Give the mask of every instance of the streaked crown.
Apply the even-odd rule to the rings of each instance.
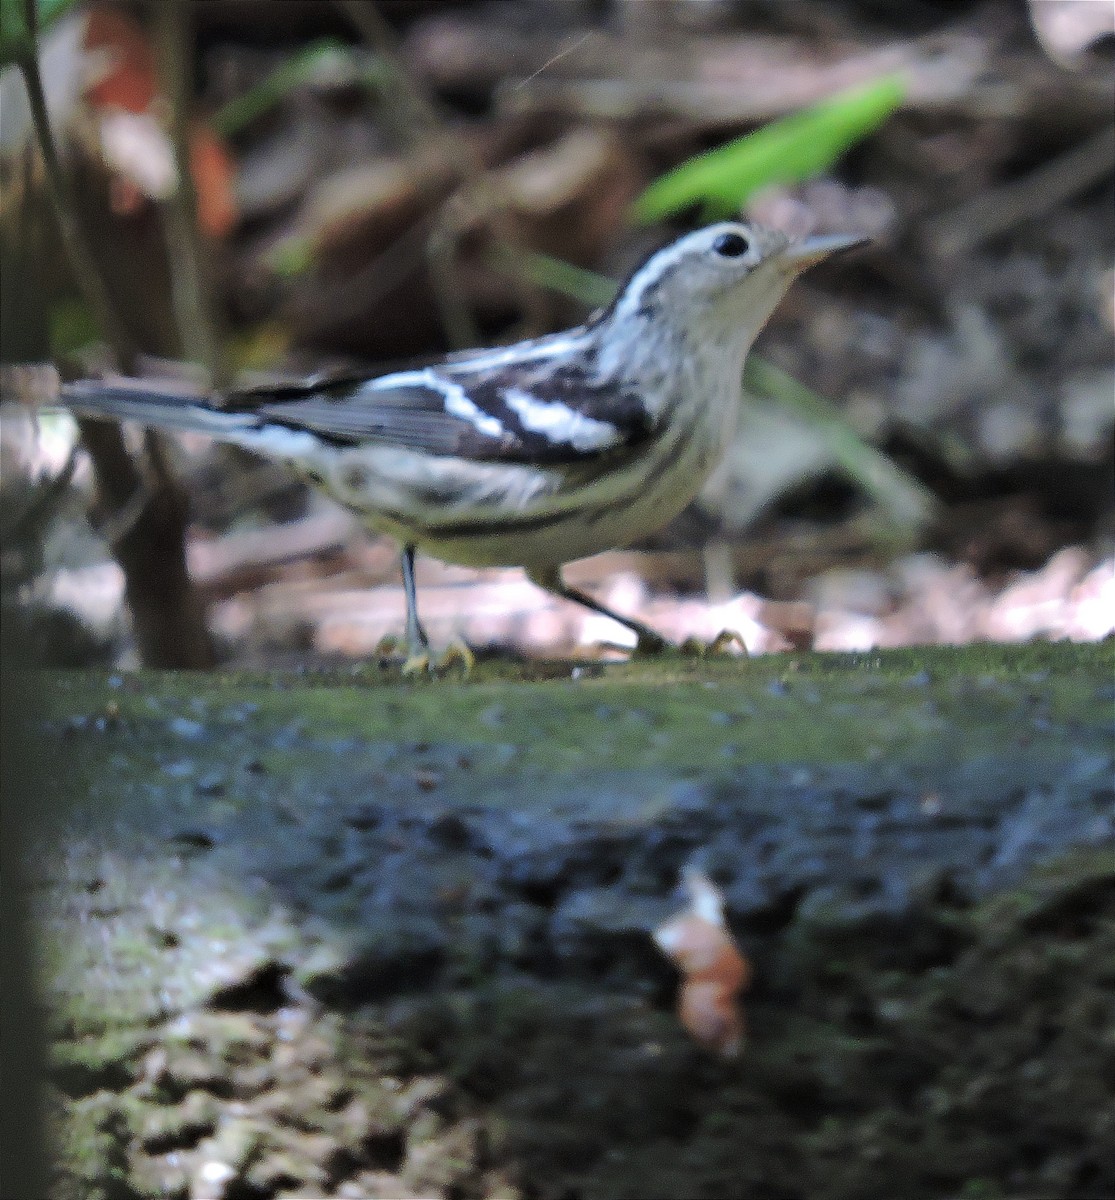
[[[615,323],[657,321],[699,329],[704,321],[721,327],[725,324],[754,332],[761,326],[792,281],[802,270],[835,251],[859,244],[862,239],[851,237],[828,237],[794,241],[788,234],[728,220],[687,233],[651,256],[631,277],[606,314]]]

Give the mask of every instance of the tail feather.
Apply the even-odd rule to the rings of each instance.
[[[213,407],[195,392],[176,391],[170,386],[126,380],[114,381],[83,380],[63,386],[60,397],[61,403],[77,415],[97,419],[126,420],[163,429],[199,433],[220,439],[237,440],[243,435],[259,428],[260,420],[251,412],[229,412]]]

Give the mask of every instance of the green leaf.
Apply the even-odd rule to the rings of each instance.
[[[25,18],[25,0],[0,0],[0,67],[17,64],[35,49]],[[78,2],[78,0],[36,0],[37,19],[40,33]]]
[[[22,0],[0,0],[0,67],[19,62],[33,47],[24,18]]]
[[[55,303],[50,314],[50,344],[52,357],[56,360],[63,360],[73,355],[79,350],[97,341],[100,335],[99,327],[88,305],[78,299],[61,299]]]
[[[347,53],[346,47],[334,38],[322,38],[311,43],[280,65],[243,95],[230,100],[210,118],[210,123],[217,133],[229,137],[271,108],[312,75],[322,62]]]
[[[37,10],[40,31],[45,29],[67,11],[78,3],[78,0],[37,0]]]
[[[905,95],[905,81],[898,75],[888,75],[865,86],[839,93],[808,109],[773,122],[726,145],[685,162],[653,183],[635,202],[631,211],[635,219],[644,224],[677,212],[697,202],[702,202],[707,220],[735,215],[751,195],[765,186],[799,182],[823,172],[849,147],[866,136],[896,110]]]

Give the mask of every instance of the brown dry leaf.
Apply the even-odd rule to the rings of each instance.
[[[85,101],[98,116],[104,158],[117,175],[112,195],[114,210],[124,215],[140,210],[145,198],[164,199],[176,186],[173,154],[160,109],[154,50],[143,27],[122,11],[102,5],[91,9],[83,36],[86,57],[101,66],[85,89]],[[234,195],[234,163],[222,140],[202,122],[194,121],[190,131],[190,164],[197,195],[199,225],[207,235],[217,238],[230,234],[237,217]]]
[[[645,181],[636,157],[614,132],[602,127],[577,128],[549,145],[523,155],[495,172],[493,191],[504,199],[523,227],[524,241],[531,247],[579,263],[594,263],[621,223],[628,208]]]
[[[301,234],[309,241],[314,259],[346,268],[351,272],[370,261],[421,220],[422,216],[443,200],[453,185],[453,172],[444,155],[431,153],[418,158],[386,157],[336,172],[319,184],[309,196]]]
[[[697,871],[688,871],[683,878],[691,899],[690,907],[654,931],[654,940],[683,974],[678,1000],[679,1021],[694,1040],[725,1058],[735,1057],[743,1046],[745,1021],[737,998],[750,982],[751,968],[729,932],[724,921],[722,894],[707,876]]]
[[[203,232],[213,238],[223,238],[232,232],[238,217],[235,196],[235,165],[222,140],[206,125],[198,121],[193,123],[190,134],[190,167],[197,193],[198,221]]]
[[[122,11],[102,5],[91,8],[85,29],[84,46],[87,53],[100,57],[104,65],[98,77],[86,87],[86,100],[96,109],[118,109],[137,114],[147,113],[156,99],[157,89],[154,51],[143,29]]]

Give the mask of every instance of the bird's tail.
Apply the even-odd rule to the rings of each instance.
[[[60,403],[78,416],[119,421],[126,420],[162,429],[197,433],[223,440],[237,441],[260,426],[260,420],[252,412],[223,410],[215,407],[196,392],[188,392],[167,384],[120,379],[116,380],[84,380],[65,385],[61,388]]]

